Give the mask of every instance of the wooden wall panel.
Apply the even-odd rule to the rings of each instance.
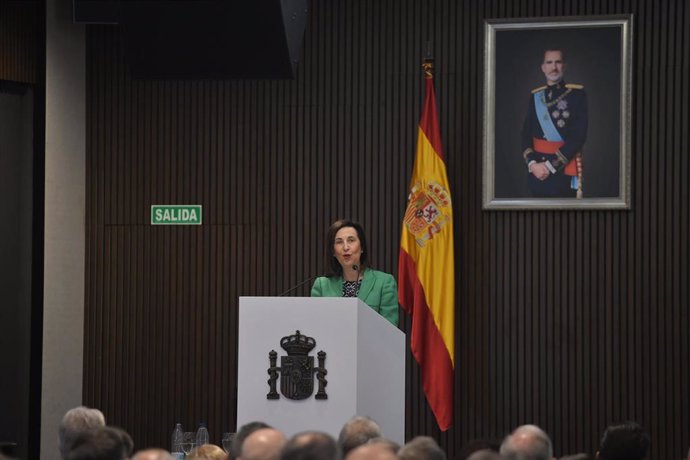
[[[430,434],[455,458],[471,439],[501,437],[520,423],[534,422],[552,435],[557,453],[594,452],[604,427],[615,420],[636,419],[649,429],[653,438],[652,458],[680,458],[690,443],[688,264],[689,197],[688,128],[690,41],[690,8],[682,0],[588,2],[405,0],[313,2],[297,77],[291,81],[143,81],[130,79],[117,26],[91,26],[88,35],[87,285],[85,402],[102,408],[111,421],[130,430],[139,445],[166,444],[174,422],[208,421],[213,440],[234,427],[238,295],[275,295],[322,270],[324,229],[342,215],[360,220],[368,230],[375,266],[396,273],[398,238],[413,159],[423,86],[420,64],[429,40],[437,61],[436,86],[442,133],[456,211],[457,327],[456,425],[439,434],[420,387],[419,368],[408,358],[407,435]],[[481,202],[483,20],[490,17],[634,14],[632,198],[631,211],[482,211]],[[204,226],[195,228],[149,226],[150,204],[196,203],[204,206]],[[409,330],[409,318],[403,315],[401,329]],[[294,294],[308,295],[306,285]]]
[[[42,15],[42,9],[39,2],[35,0],[20,1],[16,0],[0,1],[0,80],[7,80],[15,82],[34,84],[39,83],[39,63],[41,45],[39,40],[43,35],[41,31],[44,25],[41,21]]]

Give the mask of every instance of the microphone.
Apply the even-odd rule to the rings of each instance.
[[[352,266],[352,269],[355,271],[359,271],[359,266],[355,264],[355,265]]]
[[[318,274],[320,275],[313,276],[304,280],[301,282],[291,287],[287,290],[280,294],[279,293],[279,297],[282,297],[286,295],[307,283],[314,281],[317,278],[326,275]]]

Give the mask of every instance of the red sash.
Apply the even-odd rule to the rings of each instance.
[[[550,141],[542,139],[533,138],[533,147],[534,151],[542,154],[555,155],[559,148],[565,144],[561,141]],[[576,160],[572,159],[566,166],[564,170],[564,174],[571,176],[577,176],[577,171]]]

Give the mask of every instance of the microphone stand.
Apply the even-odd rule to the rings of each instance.
[[[279,293],[279,297],[282,297],[286,295],[307,283],[314,281],[317,277],[324,276],[319,274],[320,275],[313,276],[309,278],[308,278],[296,285],[291,287],[287,290],[280,294]]]

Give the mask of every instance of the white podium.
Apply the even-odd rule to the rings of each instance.
[[[337,438],[342,425],[354,415],[370,416],[381,425],[385,438],[404,444],[405,396],[405,340],[402,332],[358,299],[348,298],[241,297],[239,304],[238,386],[237,427],[252,421],[263,421],[283,431],[288,437],[301,431],[312,430],[324,431]],[[326,352],[324,366],[327,371],[325,391],[327,399],[314,399],[318,389],[318,380],[314,374],[314,390],[312,395],[302,400],[287,399],[281,392],[281,374],[275,384],[279,399],[266,399],[270,390],[269,353],[274,349],[277,353],[276,366],[281,367],[281,358],[289,354],[281,346],[281,339],[295,334],[299,330],[302,335],[313,338],[316,344],[309,354],[314,359],[314,367],[318,366],[317,352]]]

